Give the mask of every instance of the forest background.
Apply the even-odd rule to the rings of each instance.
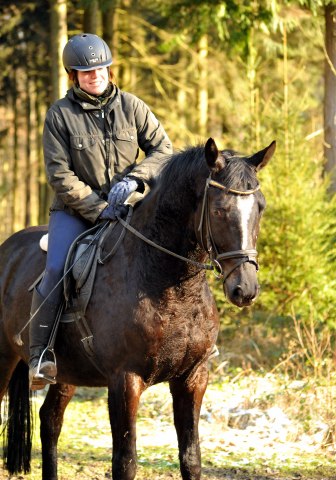
[[[110,46],[114,60],[112,67],[119,87],[143,99],[163,124],[175,148],[204,141],[211,135],[221,148],[229,148],[250,154],[265,147],[273,140],[277,141],[277,153],[260,177],[267,205],[258,242],[261,294],[253,307],[239,310],[226,302],[220,284],[209,278],[221,317],[221,328],[218,341],[223,365],[237,365],[246,370],[272,368],[281,365],[301,376],[309,369],[322,372],[333,358],[336,338],[336,281],[335,268],[336,246],[336,136],[336,1],[285,1],[151,0],[71,0],[1,1],[0,10],[0,242],[21,228],[48,222],[48,211],[53,195],[46,183],[41,140],[45,113],[52,103],[65,94],[69,84],[61,60],[61,52],[69,37],[84,31],[102,36]]]

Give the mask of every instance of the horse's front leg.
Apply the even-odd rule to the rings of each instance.
[[[201,456],[199,442],[198,425],[202,401],[207,386],[208,378],[208,366],[204,364],[191,376],[187,378],[179,378],[170,380],[170,389],[173,399],[174,421],[177,434],[179,450],[180,468],[183,480],[199,480],[201,476]]]
[[[58,383],[54,385],[50,385],[49,390],[40,411],[41,426],[40,428],[42,448],[42,480],[57,480],[57,442],[62,428],[64,412],[68,404],[72,398],[77,387]]]
[[[137,463],[136,440],[136,423],[139,400],[143,389],[143,383],[140,377],[132,373],[125,372],[123,375],[110,377],[108,385],[108,402],[113,441],[112,476],[113,480],[133,480],[136,474]]]

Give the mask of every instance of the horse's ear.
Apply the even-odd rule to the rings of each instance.
[[[273,141],[269,146],[253,155],[248,159],[249,163],[251,163],[256,167],[257,171],[265,167],[273,155],[275,151],[276,147],[276,141]]]
[[[205,157],[207,162],[210,169],[216,173],[217,172],[221,170],[225,167],[225,159],[220,151],[219,151],[215,142],[212,138],[209,138],[206,143],[205,148]]]

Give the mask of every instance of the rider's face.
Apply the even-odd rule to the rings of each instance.
[[[103,93],[107,87],[108,83],[109,75],[108,67],[104,67],[102,68],[89,71],[77,71],[77,76],[79,84],[82,90],[90,94],[95,95],[99,95]]]

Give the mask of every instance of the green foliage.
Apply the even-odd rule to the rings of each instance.
[[[250,40],[248,58],[242,64],[244,68],[228,93],[232,103],[230,107],[231,117],[235,119],[235,104],[240,113],[240,131],[235,138],[241,138],[241,144],[232,144],[233,130],[231,124],[229,133],[225,135],[233,148],[243,150],[250,154],[264,147],[276,138],[278,150],[270,163],[260,174],[262,190],[266,198],[267,205],[258,242],[260,267],[259,278],[261,293],[253,308],[239,311],[226,303],[221,286],[209,277],[210,284],[220,311],[222,328],[219,341],[226,352],[226,343],[229,339],[230,350],[234,349],[233,340],[240,337],[240,353],[253,353],[255,365],[266,357],[272,363],[280,357],[283,348],[294,335],[292,313],[308,322],[312,313],[318,330],[327,324],[331,331],[335,330],[336,296],[335,262],[336,256],[336,198],[327,194],[328,178],[323,176],[323,153],[320,137],[314,131],[322,133],[321,118],[318,114],[319,100],[322,96],[320,70],[321,61],[319,28],[314,17],[306,16],[297,23],[286,37],[287,58],[284,62],[284,30],[280,29],[266,37],[261,31]],[[269,45],[265,40],[277,46],[271,55],[264,55]],[[310,43],[300,35],[302,30],[309,32]],[[277,337],[277,342],[271,342],[272,337]]]
[[[262,175],[262,183],[268,206],[264,217],[259,244],[261,267],[260,278],[262,294],[256,308],[263,310],[269,314],[290,317],[292,307],[298,315],[308,318],[312,305],[319,320],[335,327],[336,289],[335,269],[336,207],[335,197],[329,200],[326,189],[327,181],[321,181],[322,167],[322,159],[314,158],[309,143],[302,138],[302,130],[295,124],[292,128],[290,142],[291,146],[287,159],[284,145],[280,139],[278,152],[273,162]]]
[[[316,15],[320,9],[321,9],[326,5],[336,5],[336,4],[335,0],[298,0],[298,3],[303,6],[308,8]]]
[[[229,0],[223,1],[213,0],[209,1],[199,0],[175,0],[171,2],[163,2],[163,17],[162,24],[172,28],[178,28],[190,34],[194,44],[204,35],[208,33],[212,34],[216,33],[220,42],[225,42],[236,49],[245,49],[248,36],[251,28],[258,27],[263,28],[267,30],[267,25],[271,21],[273,13],[268,1],[253,2],[246,0],[239,2]]]

